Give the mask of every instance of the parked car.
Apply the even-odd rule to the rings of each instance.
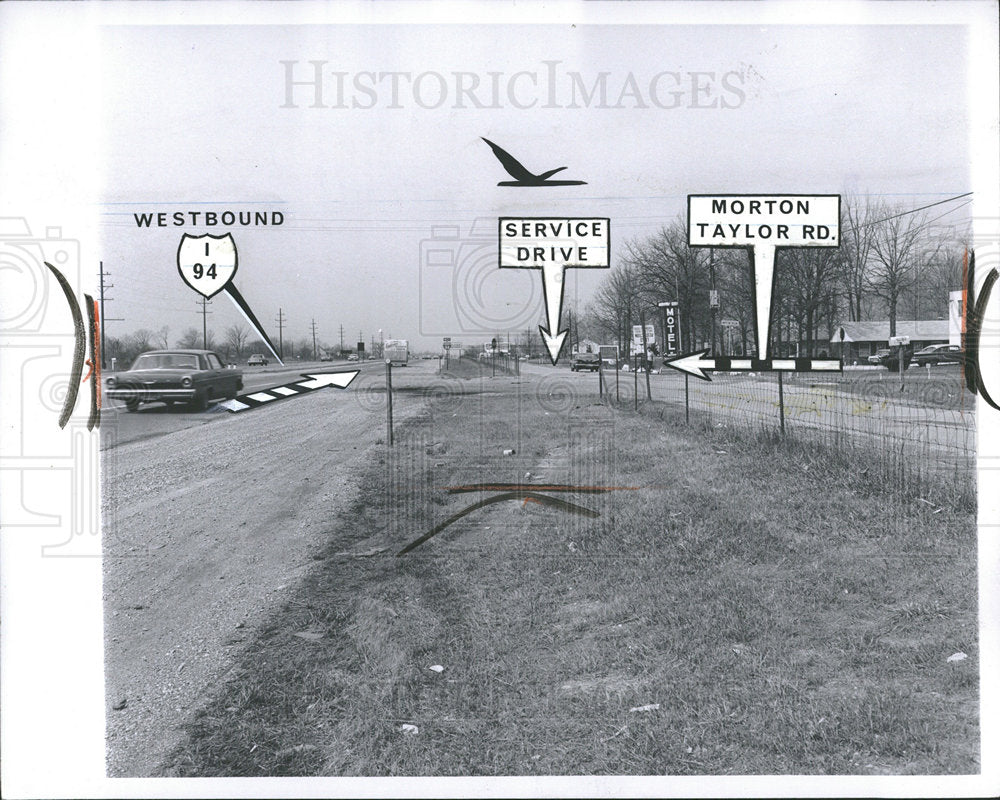
[[[267,359],[264,355],[260,354],[254,354],[249,357],[247,364],[249,366],[265,366],[269,363]]]
[[[886,360],[890,354],[890,350],[887,348],[877,349],[877,351],[868,357],[868,363],[877,366],[883,366]]]
[[[915,353],[913,357],[913,362],[918,366],[942,364],[947,363],[960,363],[963,359],[963,355],[961,347],[957,345],[943,344],[935,344],[923,348]]]
[[[210,401],[235,398],[243,388],[242,370],[226,367],[215,352],[204,350],[157,350],[140,354],[130,369],[106,379],[107,398],[123,401],[128,412],[136,412],[142,403],[163,402],[169,407],[179,401],[196,410],[204,410]]]
[[[350,353],[347,358],[347,361],[357,361],[359,360],[359,356],[355,353]]]
[[[594,371],[599,371],[601,361],[599,353],[577,353],[572,356],[571,363],[571,371],[579,371],[583,370]]]
[[[331,355],[327,354],[323,354],[319,357],[320,362],[330,362],[333,360]]]

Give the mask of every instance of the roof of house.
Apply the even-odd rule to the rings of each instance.
[[[840,331],[844,332],[844,342],[888,342],[889,334],[889,321],[864,321],[862,322],[844,322],[836,326],[830,342],[835,344],[841,342]],[[941,320],[898,320],[896,324],[896,336],[908,336],[915,341],[947,341],[949,337],[949,319]]]

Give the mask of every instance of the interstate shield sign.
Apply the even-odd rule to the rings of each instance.
[[[204,297],[210,298],[222,290],[233,278],[237,269],[237,252],[235,242],[231,234],[216,236],[208,234],[196,237],[184,234],[179,245],[177,257],[178,270],[184,282]]]

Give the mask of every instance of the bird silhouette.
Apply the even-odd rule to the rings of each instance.
[[[570,180],[548,180],[551,176],[568,168],[564,166],[536,175],[527,170],[520,162],[499,146],[485,138],[481,137],[489,146],[506,171],[516,180],[512,181],[500,181],[497,186],[556,186],[585,185],[586,181]]]

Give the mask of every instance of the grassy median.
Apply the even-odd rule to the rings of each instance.
[[[834,451],[775,437],[724,433],[684,425],[683,410],[651,416],[577,397],[556,375],[546,379],[472,378],[461,396],[443,391],[429,400],[427,413],[401,429],[395,449],[379,448],[352,512],[330,528],[330,546],[309,577],[246,646],[239,666],[200,712],[163,774],[194,776],[247,775],[892,774],[979,772],[975,527],[973,510],[881,491]],[[398,550],[472,504],[499,495],[506,484],[590,487],[588,493],[543,489],[471,511],[404,556]],[[491,490],[450,493],[447,488],[482,483]]]

